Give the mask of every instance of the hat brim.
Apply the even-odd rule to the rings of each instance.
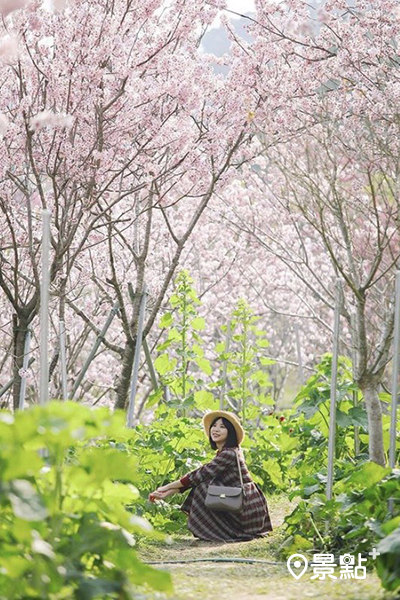
[[[242,442],[245,436],[244,430],[235,414],[227,411],[219,410],[221,411],[214,411],[207,413],[203,416],[203,427],[208,438],[211,425],[214,419],[219,418],[226,418],[233,426],[236,432],[237,436],[238,444]]]

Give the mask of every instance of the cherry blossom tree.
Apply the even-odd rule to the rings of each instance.
[[[166,6],[160,1],[141,3],[90,0],[57,4],[53,12],[31,1],[25,11],[4,9],[3,36],[4,55],[0,99],[1,128],[0,173],[2,184],[0,233],[1,245],[1,287],[7,301],[8,324],[13,318],[14,409],[18,403],[24,340],[27,328],[38,313],[40,281],[40,210],[49,207],[52,211],[52,292],[60,320],[66,320],[66,309],[82,311],[76,301],[90,270],[97,286],[102,285],[102,298],[120,302],[119,316],[122,329],[119,345],[108,343],[108,348],[122,358],[122,370],[117,386],[117,407],[125,406],[133,358],[140,298],[145,284],[159,276],[148,267],[156,236],[165,243],[155,231],[162,223],[174,249],[155,293],[145,335],[151,328],[182,251],[214,191],[227,183],[229,170],[244,158],[248,114],[253,102],[232,79],[215,76],[210,59],[198,52],[203,29],[212,21],[220,6],[201,2],[189,7],[183,0],[177,0]],[[136,296],[131,307],[124,279],[126,266]],[[97,326],[89,315],[84,326],[96,332]],[[106,257],[107,275],[99,262],[100,256]],[[122,247],[129,259],[123,264]]]
[[[390,345],[393,332],[393,289],[394,271],[399,265],[399,151],[398,106],[400,87],[398,72],[398,50],[399,12],[395,2],[379,1],[370,5],[364,2],[324,2],[314,13],[306,3],[295,0],[276,7],[258,2],[258,15],[250,27],[256,39],[251,49],[246,48],[246,59],[253,65],[252,76],[263,101],[256,110],[254,120],[259,129],[260,159],[244,176],[250,199],[246,207],[232,208],[228,217],[242,231],[252,236],[272,256],[278,259],[310,293],[309,304],[319,304],[321,316],[334,307],[334,278],[340,276],[344,283],[344,302],[342,312],[347,322],[355,379],[363,393],[369,420],[369,446],[371,459],[381,464],[385,462],[382,426],[382,408],[378,395],[379,385],[390,357]],[[276,86],[276,76],[281,76],[282,86]]]

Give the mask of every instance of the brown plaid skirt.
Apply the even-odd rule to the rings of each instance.
[[[240,482],[235,450],[231,448],[222,448],[214,459],[208,463],[184,476],[181,480],[184,486],[181,491],[192,488],[180,509],[188,515],[188,527],[195,537],[211,541],[246,541],[265,535],[272,530],[266,499],[260,487],[253,481],[245,463],[243,456],[239,453],[244,489],[243,507],[239,513],[233,513],[222,511],[211,511],[205,505],[205,499],[210,482],[227,486],[240,486]]]

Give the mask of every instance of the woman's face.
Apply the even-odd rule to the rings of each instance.
[[[211,438],[214,442],[218,443],[222,443],[225,442],[228,436],[228,430],[225,426],[222,420],[222,418],[219,418],[211,427],[210,432]]]

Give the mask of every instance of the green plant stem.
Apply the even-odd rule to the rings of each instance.
[[[322,544],[324,549],[325,549],[325,543],[314,521],[312,515],[310,511],[309,513],[311,523],[318,537]]]

